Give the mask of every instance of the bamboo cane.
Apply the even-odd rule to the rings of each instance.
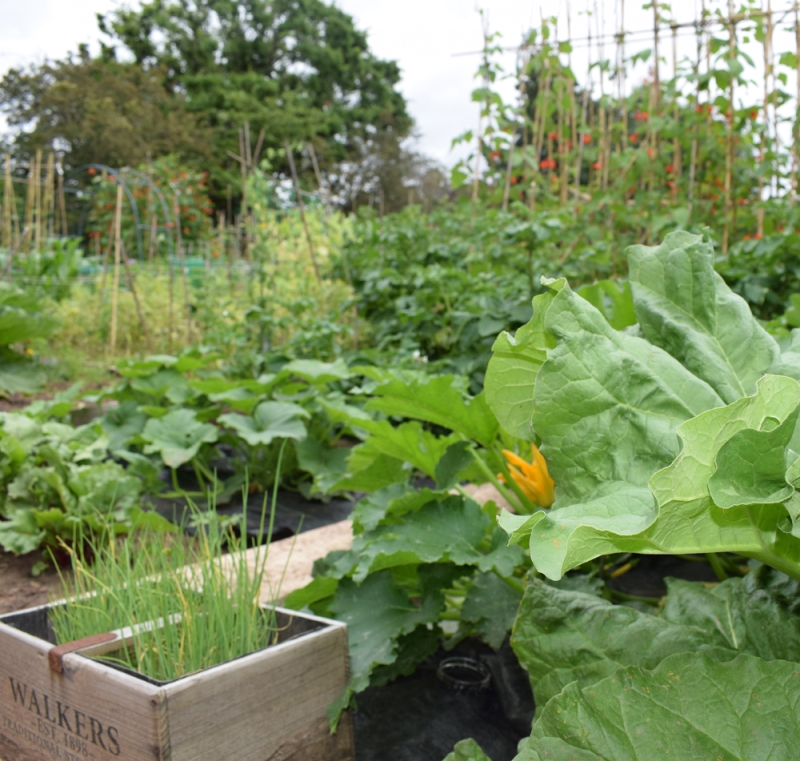
[[[302,199],[300,186],[291,147],[288,140],[284,139],[284,146],[287,157],[289,161],[298,207],[300,211],[302,223],[305,231],[309,252],[318,285],[322,283],[322,280],[314,249],[313,243],[305,212],[304,204]]]
[[[732,203],[732,172],[734,135],[733,134],[734,86],[735,78],[731,75],[729,85],[729,92],[728,96],[729,108],[726,118],[727,122],[725,153],[724,198],[725,215],[721,248],[722,255],[727,255],[729,244]],[[735,22],[733,18],[733,0],[728,0],[729,14],[729,56],[734,57],[736,50],[736,41]]]
[[[54,226],[55,197],[54,196],[55,174],[54,154],[51,151],[48,155],[43,201],[43,229],[46,237],[52,237],[55,231]]]
[[[10,256],[13,243],[12,210],[13,200],[13,184],[11,168],[11,158],[10,154],[6,154],[5,158],[4,177],[3,210],[2,246],[8,250]]]
[[[37,252],[41,250],[42,238],[42,181],[41,177],[42,161],[42,149],[36,149],[34,184],[34,245]]]
[[[30,159],[27,182],[25,212],[22,244],[26,251],[30,252],[34,236],[33,228],[34,222],[35,194],[35,182],[34,180],[36,169],[35,157]]]
[[[110,351],[112,356],[116,348],[117,329],[118,294],[119,288],[119,277],[121,250],[121,218],[122,196],[123,193],[121,181],[117,181],[117,189],[114,232],[115,236],[114,257],[115,255],[114,271],[112,291],[111,316],[110,339]]]
[[[319,189],[323,196],[324,202],[325,202],[326,214],[330,214],[331,210],[330,195],[326,187],[323,182],[316,154],[313,144],[310,141],[307,143],[313,168]],[[382,208],[383,202],[383,197],[381,192],[381,217],[383,214]]]
[[[694,124],[693,136],[691,144],[689,173],[688,184],[688,222],[691,222],[694,204],[695,190],[696,170],[698,159],[698,144],[699,122]],[[699,74],[702,57],[702,45],[703,41],[702,28],[699,24],[696,27],[696,63],[694,69],[696,83],[696,89],[695,102],[696,108],[700,108],[700,85]]]
[[[565,137],[565,116],[564,101],[566,86],[566,81],[564,75],[559,75],[558,88],[558,108],[557,112],[558,126],[558,145],[559,167],[559,202],[561,207],[566,205],[568,196],[566,142]]]
[[[792,190],[790,200],[792,204],[796,202],[798,194],[798,171],[800,171],[800,118],[798,118],[798,108],[800,108],[800,65],[797,69],[796,96],[796,107],[795,114],[794,133],[792,143],[792,153],[793,153],[791,186]],[[794,25],[796,48],[796,55],[800,61],[800,18],[798,14],[798,5],[795,3],[794,14]]]
[[[673,73],[673,86],[674,96],[673,117],[676,129],[676,133],[673,142],[673,174],[676,187],[682,175],[683,170],[682,163],[682,149],[681,140],[679,136],[680,132],[678,125],[680,116],[677,92],[678,94],[678,63],[677,40],[677,24],[673,21],[671,25],[672,37]]]
[[[60,160],[56,166],[57,172],[57,181],[58,185],[57,189],[61,226],[61,233],[65,238],[68,234],[68,223],[65,199],[64,182],[63,184],[64,176],[63,167]]]
[[[134,302],[141,329],[145,337],[146,343],[150,354],[154,354],[154,348],[152,340],[138,296],[133,277],[123,243],[122,244],[122,259],[128,283]]]
[[[178,251],[181,269],[182,284],[184,299],[184,307],[186,315],[187,335],[187,342],[192,343],[192,322],[191,307],[188,283],[187,270],[185,260],[185,253],[182,241],[178,244]]]
[[[769,147],[769,84],[771,55],[770,54],[770,40],[771,15],[764,19],[767,27],[764,34],[763,45],[764,78],[763,87],[763,110],[764,120],[761,132],[761,138],[759,142],[759,163],[763,169]],[[764,200],[764,179],[763,172],[759,172],[758,183],[758,206],[756,212],[756,234],[761,238],[764,230],[764,209],[762,204]],[[771,13],[771,0],[768,0],[768,13]]]

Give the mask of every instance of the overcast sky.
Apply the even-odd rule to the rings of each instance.
[[[477,125],[477,106],[470,101],[470,90],[475,86],[474,73],[480,61],[479,55],[457,55],[480,50],[482,43],[481,21],[473,0],[345,0],[335,0],[337,5],[355,18],[357,26],[368,31],[370,47],[378,57],[398,60],[403,73],[401,87],[420,131],[419,149],[450,166],[456,157],[449,151],[452,137]],[[0,73],[11,67],[64,56],[81,42],[89,42],[93,50],[98,50],[95,15],[130,3],[117,0],[0,0]],[[559,36],[566,38],[568,3],[557,0],[481,0],[480,5],[485,9],[491,29],[502,34],[501,45],[513,46],[519,42],[524,31],[539,21],[541,14],[559,13]],[[586,80],[587,48],[577,40],[587,34],[587,7],[594,6],[595,0],[577,0],[571,3],[571,30],[576,43],[572,64],[580,80]],[[625,4],[625,32],[651,29],[653,12],[640,9],[642,0],[628,0]],[[596,38],[598,24],[609,35],[619,28],[620,0],[599,0],[598,7],[607,9],[591,22]],[[672,7],[677,22],[690,21],[698,15],[701,0],[673,0]],[[694,54],[694,35],[687,29],[679,39],[678,59]],[[793,35],[785,34],[776,41],[777,53],[794,46]],[[666,33],[662,48],[668,68],[672,67],[671,41]],[[504,66],[511,73],[515,67],[515,53],[504,54]],[[710,8],[727,8],[727,0],[707,0]],[[649,38],[638,43],[632,42],[626,52],[652,44]],[[790,6],[790,0],[773,0],[773,7]],[[504,85],[508,97],[513,91],[511,80]],[[640,78],[648,73],[641,65],[635,75]],[[604,56],[614,56],[609,43]]]

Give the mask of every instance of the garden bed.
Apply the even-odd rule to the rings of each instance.
[[[0,749],[6,761],[85,758],[168,759],[290,759],[316,761],[337,761],[352,758],[353,746],[349,717],[336,735],[329,735],[325,709],[343,689],[347,679],[347,628],[341,623],[277,608],[279,643],[220,665],[168,682],[159,682],[86,655],[91,647],[52,658],[55,642],[46,606],[5,616],[0,619],[0,671],[3,687],[0,697]]]

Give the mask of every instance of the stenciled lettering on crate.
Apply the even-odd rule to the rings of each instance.
[[[347,716],[336,735],[330,735],[325,710],[346,685],[348,674],[346,627],[341,623],[281,610],[287,622],[285,642],[171,682],[149,681],[78,652],[62,656],[63,673],[52,670],[48,660],[52,643],[25,630],[25,623],[43,615],[45,608],[0,618],[0,758],[4,761],[110,761],[115,758],[136,761],[198,761],[225,758],[258,761],[351,761],[354,757],[352,724]],[[10,617],[17,626],[6,623]]]

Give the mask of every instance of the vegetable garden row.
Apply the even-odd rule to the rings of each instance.
[[[529,680],[537,710],[514,759],[791,759],[800,736],[800,335],[797,131],[787,81],[797,55],[772,52],[773,16],[749,7],[716,19],[727,37],[713,37],[711,15],[697,25],[699,57],[665,79],[658,57],[648,83],[599,95],[571,72],[571,44],[555,42],[552,22],[536,32],[521,55],[519,107],[498,96],[495,40],[488,34],[475,100],[482,110],[480,134],[464,136],[475,152],[454,170],[452,201],[385,214],[378,205],[347,216],[335,210],[324,176],[291,173],[315,192],[278,203],[279,157],[245,167],[242,206],[212,217],[203,175],[166,158],[141,169],[150,184],[130,185],[142,230],[118,188],[134,175],[97,170],[84,176],[85,236],[55,237],[77,212],[59,204],[57,178],[42,158],[30,161],[24,196],[6,160],[0,294],[0,388],[18,408],[0,412],[0,546],[6,553],[37,553],[37,573],[59,564],[69,591],[93,595],[97,606],[58,607],[50,618],[58,644],[125,629],[130,647],[114,665],[165,682],[217,665],[202,658],[226,632],[243,633],[241,650],[215,654],[220,662],[276,641],[280,625],[255,603],[263,571],[232,563],[238,585],[212,570],[223,551],[242,557],[247,503],[262,505],[258,534],[269,541],[279,487],[313,501],[352,499],[353,545],[316,560],[313,581],[284,600],[288,609],[347,623],[350,669],[327,713],[340,758],[351,758],[350,724],[374,689],[408,679],[448,653],[512,653]],[[464,736],[447,761],[510,760]],[[755,42],[766,52],[765,94],[753,89],[745,45]],[[155,190],[177,187],[172,228],[159,214]],[[180,533],[162,505],[190,506]],[[589,70],[604,83],[614,67],[600,59]],[[472,486],[491,486],[492,500],[476,501]],[[653,3],[656,26],[667,23],[665,6]],[[199,619],[217,627],[213,636],[190,627]],[[201,575],[183,577],[180,568],[193,562]],[[146,233],[143,257],[134,256],[140,231]],[[174,584],[169,599],[152,577]]]

